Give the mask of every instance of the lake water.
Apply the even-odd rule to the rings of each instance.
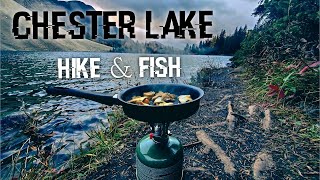
[[[165,55],[166,56],[181,57],[181,78],[139,78],[139,74],[138,58],[141,56],[152,56],[156,57],[164,55],[130,54],[106,53],[84,52],[1,52],[1,140],[1,161],[8,160],[12,154],[14,154],[16,149],[21,148],[26,139],[19,129],[23,124],[23,119],[14,115],[23,114],[22,104],[24,107],[25,111],[36,113],[39,120],[40,128],[40,132],[47,133],[54,132],[54,136],[47,140],[45,144],[49,145],[53,143],[57,146],[67,144],[57,157],[61,161],[68,158],[68,153],[77,151],[80,145],[88,139],[85,132],[97,127],[100,122],[106,123],[108,110],[101,108],[103,105],[92,101],[71,97],[58,97],[48,96],[44,90],[49,86],[60,86],[114,94],[125,88],[141,84],[166,82],[183,83],[189,82],[192,75],[194,75],[199,68],[212,65],[223,67],[229,62],[230,56],[175,55]],[[58,79],[57,64],[57,58],[72,58],[74,57],[84,58],[87,57],[96,57],[101,58],[99,73],[101,77],[92,79]],[[111,76],[110,69],[113,64],[114,57],[122,57],[122,65],[131,66],[130,72],[134,75],[130,78],[115,79]]]

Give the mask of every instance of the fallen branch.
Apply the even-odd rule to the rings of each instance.
[[[247,120],[247,118],[242,115],[235,113],[233,113],[231,114],[240,120]]]
[[[265,113],[265,117],[263,121],[262,128],[265,130],[269,130],[271,122],[271,117],[270,110],[268,109],[266,109],[264,113]]]
[[[309,172],[301,173],[304,175],[320,175],[320,173],[315,171],[313,172]]]
[[[235,116],[233,115],[233,111],[231,101],[228,101],[228,114],[226,118],[226,120],[228,124],[228,128],[229,130],[233,130],[235,127]]]
[[[257,180],[261,179],[265,179],[265,178],[262,174],[264,173],[261,173],[270,170],[274,165],[274,163],[272,159],[272,156],[268,154],[263,152],[259,152],[254,163],[252,169],[253,167],[253,175],[254,179],[258,179]]]
[[[232,95],[225,95],[220,101],[216,103],[216,101],[208,101],[200,104],[200,106],[206,106],[204,105],[214,104],[215,106],[219,106],[223,101],[227,100],[227,99],[232,97]]]
[[[232,97],[232,95],[226,95],[215,105],[219,105],[220,104],[227,99]]]
[[[256,113],[257,109],[258,109],[256,105],[250,105],[248,108],[248,112],[250,116],[256,115]]]
[[[233,176],[236,170],[233,163],[232,164],[231,160],[221,148],[221,147],[214,142],[205,132],[206,131],[201,130],[199,131],[197,131],[196,134],[197,138],[205,145],[209,147],[214,151],[216,155],[224,165],[224,171],[229,174]]]
[[[194,142],[183,145],[184,148],[187,148],[188,147],[197,145],[201,143],[200,141],[195,141],[197,142]]]
[[[201,150],[200,152],[204,154],[209,154],[211,149],[210,147],[206,146],[202,149]]]
[[[200,171],[206,171],[206,169],[202,167],[188,167],[183,170],[193,172]]]
[[[207,125],[196,126],[191,124],[187,124],[192,128],[207,128],[219,126],[222,126],[226,124],[226,122],[216,122],[218,123],[214,123]]]

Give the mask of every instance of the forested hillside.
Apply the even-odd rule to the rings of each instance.
[[[199,45],[193,44],[191,45],[187,44],[184,49],[184,52],[188,54],[195,54],[216,55],[233,55],[236,51],[240,49],[240,43],[245,39],[247,32],[247,26],[243,26],[245,27],[240,27],[235,29],[234,33],[230,35],[227,35],[225,30],[223,28],[219,34],[210,39],[204,40],[199,42]]]
[[[258,16],[259,20],[253,31],[249,32],[247,36],[241,45],[241,49],[235,54],[233,61],[236,65],[240,65],[246,68],[249,76],[252,76],[252,82],[255,82],[255,89],[269,85],[270,94],[266,98],[271,99],[271,96],[278,101],[282,100],[287,103],[294,104],[302,101],[317,104],[319,104],[319,17],[319,1],[315,0],[272,0],[264,0],[255,10],[253,15]],[[264,91],[257,91],[256,95],[264,94]]]

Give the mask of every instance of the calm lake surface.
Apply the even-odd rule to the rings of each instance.
[[[56,143],[55,146],[67,145],[56,158],[62,162],[67,159],[70,152],[76,152],[80,145],[84,143],[88,138],[85,132],[95,128],[102,122],[107,124],[107,113],[111,110],[106,110],[103,105],[92,101],[71,97],[58,97],[48,96],[44,90],[49,86],[59,86],[115,94],[121,90],[139,84],[170,82],[179,83],[186,83],[190,81],[191,76],[195,74],[198,69],[205,66],[214,65],[222,67],[226,65],[231,57],[227,56],[175,55],[120,54],[116,53],[76,52],[1,52],[1,142],[1,159],[3,166],[4,161],[14,154],[16,149],[20,149],[26,138],[18,127],[24,124],[23,119],[16,115],[23,114],[22,106],[25,106],[25,111],[34,113],[36,112],[40,122],[40,131],[44,133],[49,133],[54,132],[54,136],[47,140],[46,144]],[[152,56],[156,57],[163,56],[181,57],[181,78],[140,78],[139,73],[138,58],[141,56]],[[57,58],[72,58],[74,57],[85,58],[96,57],[101,58],[99,74],[101,78],[87,79],[58,79],[57,64]],[[110,69],[113,64],[114,57],[122,57],[122,65],[131,66],[130,71],[133,75],[131,78],[116,79],[111,76]]]

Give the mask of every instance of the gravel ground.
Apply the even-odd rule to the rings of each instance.
[[[233,69],[225,68],[214,70],[211,76],[211,82],[204,87],[205,95],[202,100],[200,110],[193,116],[185,120],[173,123],[169,128],[173,135],[179,139],[184,146],[184,164],[183,179],[285,179],[292,177],[295,179],[300,179],[284,168],[288,166],[280,159],[281,152],[276,153],[271,151],[273,148],[270,142],[270,138],[275,131],[271,131],[263,125],[266,118],[265,109],[257,108],[249,115],[248,108],[250,105],[248,99],[245,95],[241,80],[237,77],[237,73]],[[142,125],[140,130],[133,134],[125,140],[126,144],[125,150],[115,155],[113,159],[108,163],[99,168],[97,172],[93,173],[88,179],[135,179],[135,150],[136,144],[144,135],[149,133],[150,130],[147,125]],[[205,132],[214,144],[214,149],[205,145],[198,139],[196,134],[200,131]],[[228,103],[232,103],[234,120],[234,127],[230,129],[230,123],[225,120],[228,114]],[[235,170],[231,173],[225,167],[231,167]],[[271,115],[271,119],[276,118]]]

